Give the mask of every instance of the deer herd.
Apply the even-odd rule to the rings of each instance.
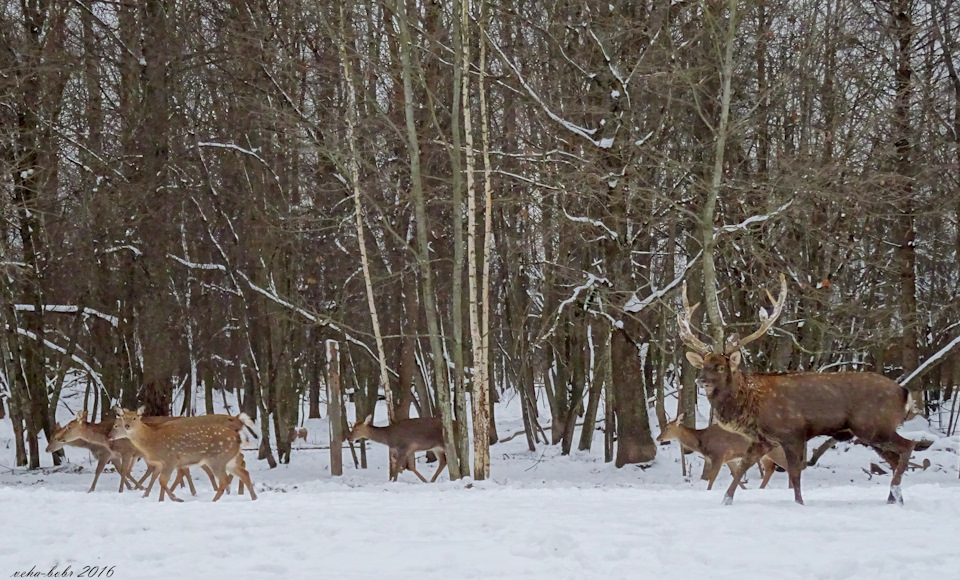
[[[159,501],[163,501],[165,495],[174,501],[183,501],[174,495],[172,490],[183,479],[188,483],[192,493],[196,493],[188,468],[199,465],[206,472],[216,493],[213,501],[219,500],[235,475],[240,481],[239,494],[246,487],[253,501],[257,498],[240,450],[242,429],[247,429],[255,435],[252,421],[243,413],[236,417],[228,415],[210,415],[177,418],[144,416],[143,406],[135,412],[116,407],[117,419],[90,424],[86,419],[86,413],[82,411],[69,423],[55,430],[47,447],[47,452],[54,452],[68,445],[86,448],[99,460],[93,482],[88,492],[94,491],[99,477],[107,463],[112,463],[121,479],[118,491],[142,487],[143,480],[153,475],[143,497],[147,497],[158,478],[160,485]],[[131,467],[142,457],[149,468],[141,480],[135,481],[130,477]],[[176,470],[178,478],[170,486],[170,478]]]
[[[677,316],[682,341],[689,348],[685,358],[701,372],[696,385],[703,388],[717,422],[702,430],[684,426],[682,414],[664,426],[657,441],[678,440],[685,449],[703,454],[705,461],[703,477],[711,488],[723,465],[727,465],[734,476],[723,499],[729,505],[747,470],[759,460],[764,489],[778,466],[786,471],[797,503],[803,505],[800,472],[806,465],[806,442],[812,438],[825,435],[841,441],[853,439],[874,449],[894,470],[887,503],[903,503],[900,484],[916,443],[896,433],[914,406],[909,392],[896,382],[872,372],[798,372],[771,374],[745,372],[741,366],[743,347],[767,333],[782,312],[787,294],[786,278],[781,273],[778,299],[766,292],[773,306],[772,314],[761,311],[761,328],[746,337],[731,336],[722,344],[709,345],[697,338],[692,329],[692,316],[699,304],[689,305],[685,282],[682,291],[683,310]],[[53,452],[68,444],[88,449],[99,460],[90,492],[107,464],[112,462],[121,478],[119,490],[138,488],[152,474],[144,498],[159,478],[160,497],[180,501],[171,491],[184,480],[196,494],[188,468],[199,465],[207,474],[219,500],[235,475],[254,501],[256,496],[241,453],[241,434],[245,428],[255,437],[254,426],[248,416],[212,415],[182,418],[150,417],[118,407],[116,420],[89,424],[83,411],[53,434],[46,451]],[[366,439],[386,445],[396,471],[390,473],[393,481],[402,469],[409,469],[424,482],[428,480],[416,470],[414,453],[432,450],[440,462],[430,482],[436,481],[446,464],[442,424],[438,418],[403,419],[383,428],[372,426],[372,416],[356,423],[347,436],[348,441]],[[142,457],[149,468],[139,482],[130,477],[131,468]],[[291,442],[297,437],[306,438],[306,429],[290,430]]]

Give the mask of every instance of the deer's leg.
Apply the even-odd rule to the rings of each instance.
[[[246,486],[250,493],[251,501],[256,500],[257,498],[249,473],[246,469],[241,455],[238,462],[233,465],[227,464],[237,475],[240,482],[240,490],[242,491],[243,487]]]
[[[902,437],[898,434],[894,432],[889,442],[883,447],[899,455],[899,460],[897,463],[891,483],[890,492],[888,496],[888,503],[896,503],[902,505],[903,501],[902,494],[900,486],[903,475],[909,463],[910,458],[916,442]]]
[[[721,468],[724,464],[720,458],[707,458],[705,455],[705,463],[702,478],[708,480],[708,490],[712,490],[712,487],[718,475]],[[709,469],[706,467],[709,463]]]
[[[213,472],[206,464],[202,464],[201,467],[208,476],[210,480],[213,489],[218,491],[219,486],[216,480]]]
[[[87,493],[89,493],[94,491],[99,477],[106,465],[110,460],[109,456],[103,455],[99,457],[99,458],[97,467],[95,471],[95,476],[91,486]]]
[[[218,500],[229,483],[227,472],[234,474],[250,491],[251,500],[256,500],[257,497],[248,473],[244,466],[243,462],[242,455],[238,455],[230,460],[226,466],[223,479],[223,485],[221,490],[214,499],[214,501]]]
[[[218,465],[215,470],[220,480],[220,483],[217,488],[217,492],[212,501],[217,502],[227,489],[229,482],[229,477],[226,470],[222,465]]]
[[[725,462],[725,464],[731,472],[731,476],[733,475],[734,471],[739,464],[743,460],[734,459]],[[746,489],[745,483],[742,479],[739,485],[740,489]]]
[[[118,493],[122,493],[124,488],[125,478],[123,474],[122,464],[122,460],[115,457],[109,461],[114,467],[116,471],[120,478]]]
[[[747,470],[755,464],[759,458],[769,451],[771,444],[764,441],[754,441],[750,446],[741,461],[734,475],[733,480],[728,488],[723,501],[723,505],[731,505],[733,500],[734,494]]]
[[[136,461],[136,456],[128,454],[121,457],[121,466],[123,475],[122,480],[125,485],[131,490],[136,488],[136,483],[131,476],[132,467]]]
[[[773,474],[776,470],[775,463],[769,456],[765,455],[760,461],[761,469],[763,473],[763,479],[760,486],[760,489],[764,489],[769,482]]]
[[[188,468],[182,468],[178,470],[177,482],[178,481],[182,487],[184,480],[188,486],[192,496],[196,496],[196,490],[190,473]],[[176,481],[173,487],[176,489],[177,485]]]
[[[704,456],[704,463],[703,470],[701,476],[701,480],[709,480],[710,478],[709,476],[713,468],[713,462],[710,457]],[[719,467],[716,471],[719,472]]]
[[[405,453],[407,454],[400,455],[400,461],[397,462],[398,466],[398,472],[403,468],[411,471],[419,477],[423,483],[427,483],[426,479],[416,468],[415,455],[413,451]]]
[[[447,463],[446,458],[444,452],[437,452],[439,463],[438,467],[434,475],[430,481],[431,483],[435,482]]]
[[[138,488],[143,489],[143,484],[146,479],[153,474],[154,468],[152,465],[147,464],[147,468],[143,476],[136,482]]]
[[[162,502],[164,497],[164,491],[168,497],[169,496],[172,501],[181,502],[184,500],[176,497],[173,493],[169,485],[168,485],[171,477],[176,468],[173,466],[165,466],[159,480],[161,492],[159,501]]]
[[[885,449],[877,445],[870,444],[869,446],[879,455],[881,459],[887,463],[891,467],[891,472],[895,471],[899,462],[899,453]]]
[[[245,484],[242,479],[238,479],[238,495],[244,495],[244,490]],[[236,460],[237,460],[237,464],[245,470],[245,464],[242,453],[238,453]],[[232,483],[234,476],[228,473],[227,477],[228,479],[228,486]]]
[[[112,461],[117,471],[121,478],[118,492],[122,493],[125,487],[128,489],[134,489],[134,483],[129,474],[132,465],[129,460],[129,457],[120,456],[118,460],[116,459]]]
[[[800,482],[800,476],[804,456],[803,449],[806,443],[802,441],[798,442],[781,442],[786,460],[790,484],[794,491],[796,504],[804,505],[802,497]]]
[[[388,454],[389,468],[389,481],[393,482],[398,480],[398,476],[402,469],[400,465],[401,458],[399,455],[397,450],[391,448]]]
[[[149,465],[147,472],[144,476],[144,480],[148,474],[152,476],[148,485],[142,497],[147,498],[151,491],[153,486],[157,480],[159,476],[160,472],[160,468],[155,465]]]

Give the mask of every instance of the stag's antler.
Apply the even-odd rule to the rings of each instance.
[[[689,304],[686,281],[683,281],[682,292],[683,312],[677,314],[677,319],[680,330],[680,336],[682,341],[690,348],[703,356],[711,353],[712,349],[694,335],[691,326],[691,320],[693,313],[699,305],[699,301],[691,307]]]
[[[768,290],[766,293],[773,306],[773,310],[771,314],[761,313],[761,325],[759,329],[753,333],[739,340],[730,341],[725,348],[725,354],[730,354],[762,336],[768,331],[779,317],[782,311],[787,295],[787,286],[784,274],[781,272],[780,277],[781,290],[778,298],[775,300]]]

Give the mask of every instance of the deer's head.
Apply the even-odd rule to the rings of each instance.
[[[373,415],[371,414],[363,421],[357,421],[346,437],[348,441],[353,442],[359,439],[369,438],[368,436],[373,420]]]
[[[58,425],[51,437],[45,452],[54,452],[62,448],[68,443],[80,438],[82,431],[86,424],[87,411],[80,411],[74,419],[62,427]]]
[[[732,391],[735,387],[742,359],[741,350],[744,346],[764,335],[772,326],[781,314],[787,294],[786,278],[781,272],[780,277],[781,290],[777,300],[767,290],[767,295],[773,306],[771,314],[761,310],[761,327],[753,333],[741,339],[734,335],[730,336],[724,345],[710,347],[694,335],[691,325],[691,318],[699,303],[690,306],[687,295],[685,282],[682,290],[683,312],[678,314],[678,321],[681,339],[690,350],[685,355],[690,364],[701,371],[696,384],[703,387],[708,398],[712,399]]]
[[[684,418],[684,413],[680,413],[676,419],[666,424],[657,437],[657,442],[665,442],[679,438],[679,430]]]
[[[135,412],[124,409],[118,405],[115,409],[117,414],[117,418],[108,435],[108,440],[114,440],[128,437],[142,427],[142,420],[145,409],[146,408],[142,406]]]

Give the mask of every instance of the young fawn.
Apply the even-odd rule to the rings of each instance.
[[[51,453],[61,449],[66,445],[88,449],[97,459],[98,463],[93,482],[87,493],[95,491],[99,477],[108,463],[112,463],[121,478],[119,490],[121,493],[125,487],[133,489],[129,477],[129,471],[138,456],[134,447],[128,441],[111,443],[107,438],[108,433],[112,426],[114,421],[107,421],[99,423],[88,423],[86,411],[80,411],[73,420],[63,426],[59,425],[51,436],[45,451]]]
[[[241,454],[239,430],[232,422],[224,419],[213,419],[209,416],[180,418],[157,425],[151,425],[143,420],[143,407],[134,412],[117,407],[118,418],[110,433],[110,439],[128,438],[140,452],[148,464],[156,466],[158,470],[161,492],[159,501],[163,501],[164,492],[174,501],[182,501],[173,494],[168,483],[173,472],[180,468],[195,465],[205,465],[213,472],[219,481],[218,489],[213,501],[219,500],[229,483],[228,474],[236,475],[250,490],[251,499],[255,500],[256,496]]]
[[[685,447],[704,455],[705,461],[702,479],[708,479],[708,490],[710,490],[722,466],[726,464],[733,474],[736,463],[745,455],[751,442],[738,433],[730,432],[715,424],[703,429],[693,429],[681,424],[685,415],[681,414],[673,421],[667,424],[656,439],[661,442],[672,440],[677,440]],[[786,467],[786,460],[781,447],[777,446],[764,456],[760,462],[763,478],[760,488],[765,488],[776,469],[776,465]]]
[[[392,474],[390,480],[396,481],[400,471],[411,465],[410,469],[424,482],[428,482],[415,468],[414,453],[421,451],[432,451],[438,456],[439,466],[430,481],[434,483],[446,465],[442,424],[440,418],[421,418],[401,419],[385,427],[372,426],[372,414],[365,421],[356,423],[346,438],[352,442],[359,439],[368,439],[388,446],[391,458],[397,466],[397,473]]]

